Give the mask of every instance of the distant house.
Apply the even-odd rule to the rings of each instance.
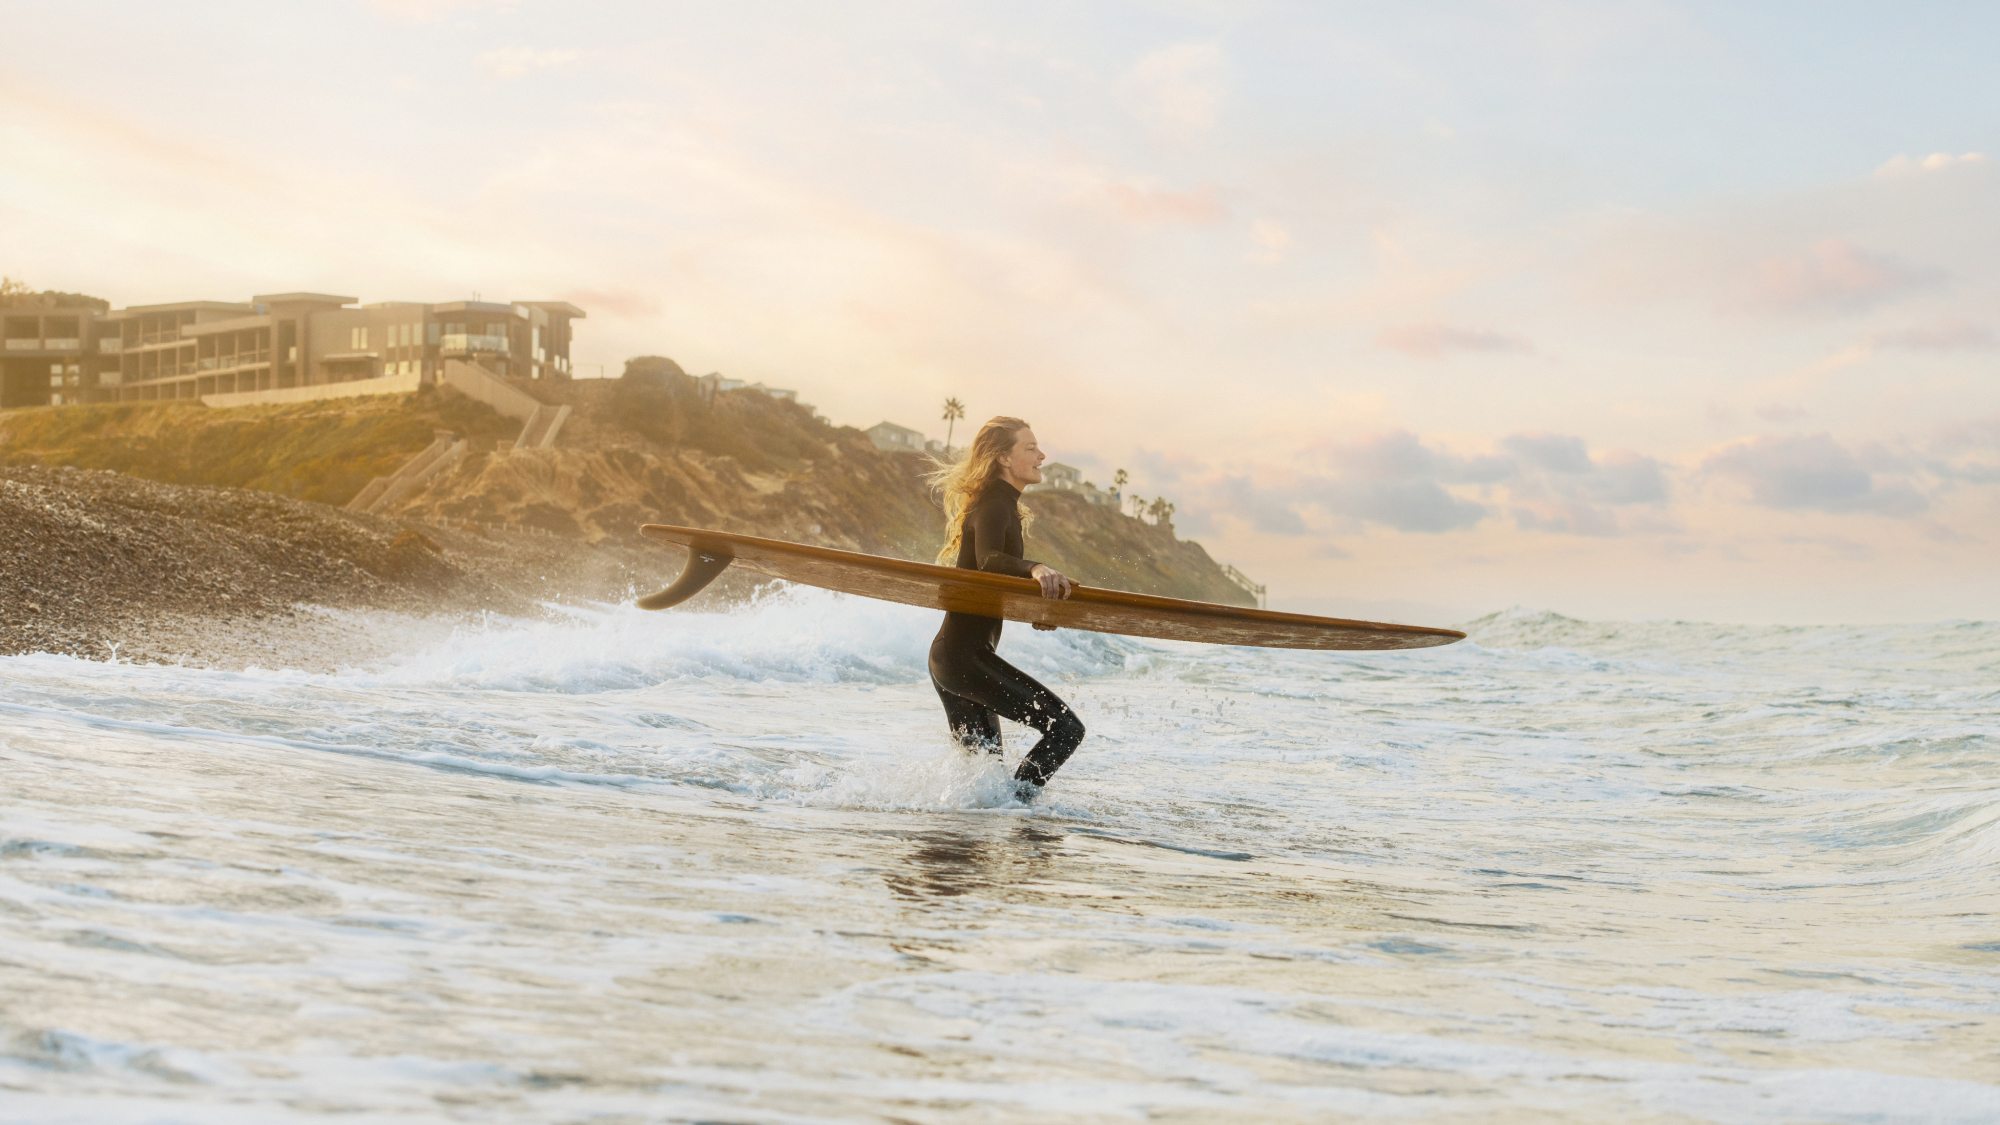
[[[1051,462],[1042,466],[1043,483],[1029,486],[1027,492],[1058,490],[1075,493],[1090,502],[1115,509],[1120,506],[1117,494],[1101,490],[1091,482],[1083,480],[1080,469],[1065,464]]]
[[[797,401],[797,391],[772,387],[762,383],[747,384],[742,380],[729,378],[713,372],[695,379],[704,397],[712,399],[715,393],[739,389],[751,390],[782,400]]]
[[[896,452],[922,452],[925,448],[925,439],[920,431],[897,425],[886,420],[864,431],[878,449]]]
[[[703,398],[712,400],[716,393],[741,388],[746,384],[741,380],[727,378],[716,372],[712,372],[704,376],[697,377],[696,382]]]
[[[934,457],[943,459],[947,453],[947,448],[944,442],[936,439],[928,439],[924,444],[924,451]]]
[[[1081,491],[1083,480],[1080,469],[1064,464],[1051,462],[1042,467],[1043,482],[1040,487],[1068,490]]]

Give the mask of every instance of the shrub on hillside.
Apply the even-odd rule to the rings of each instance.
[[[799,469],[825,455],[828,426],[814,419],[805,407],[748,390],[727,391],[705,399],[697,382],[670,359],[647,356],[627,360],[625,373],[605,403],[608,414],[603,420],[667,448],[690,448],[733,458],[746,470]]]

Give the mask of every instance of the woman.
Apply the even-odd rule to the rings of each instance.
[[[1003,624],[1001,619],[948,611],[930,650],[928,667],[954,735],[968,751],[1001,754],[1000,716],[1040,730],[1042,737],[1023,759],[1015,774],[1020,799],[1030,801],[1082,742],[1086,730],[1068,706],[1045,687],[996,655]],[[1044,597],[1068,598],[1073,583],[1051,567],[1024,559],[1023,521],[1017,503],[1024,487],[1042,481],[1040,465],[1046,459],[1026,421],[998,416],[982,426],[962,460],[936,473],[947,517],[947,543],[937,558],[940,564],[1037,579]]]

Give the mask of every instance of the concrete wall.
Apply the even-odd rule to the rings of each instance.
[[[348,397],[413,393],[419,389],[422,381],[421,375],[408,375],[250,392],[201,395],[202,404],[212,408],[291,403]]]
[[[478,401],[484,402],[503,415],[526,421],[531,420],[542,404],[537,399],[499,379],[476,364],[454,359],[444,360],[441,382]]]

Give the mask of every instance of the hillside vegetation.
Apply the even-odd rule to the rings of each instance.
[[[431,442],[435,429],[449,429],[490,446],[495,438],[512,439],[520,425],[480,403],[455,394],[432,391],[415,395],[328,400],[310,403],[211,410],[195,402],[135,403],[33,408],[0,413],[0,465],[105,469],[165,483],[245,488],[339,506],[351,499],[376,475],[386,475]]]

